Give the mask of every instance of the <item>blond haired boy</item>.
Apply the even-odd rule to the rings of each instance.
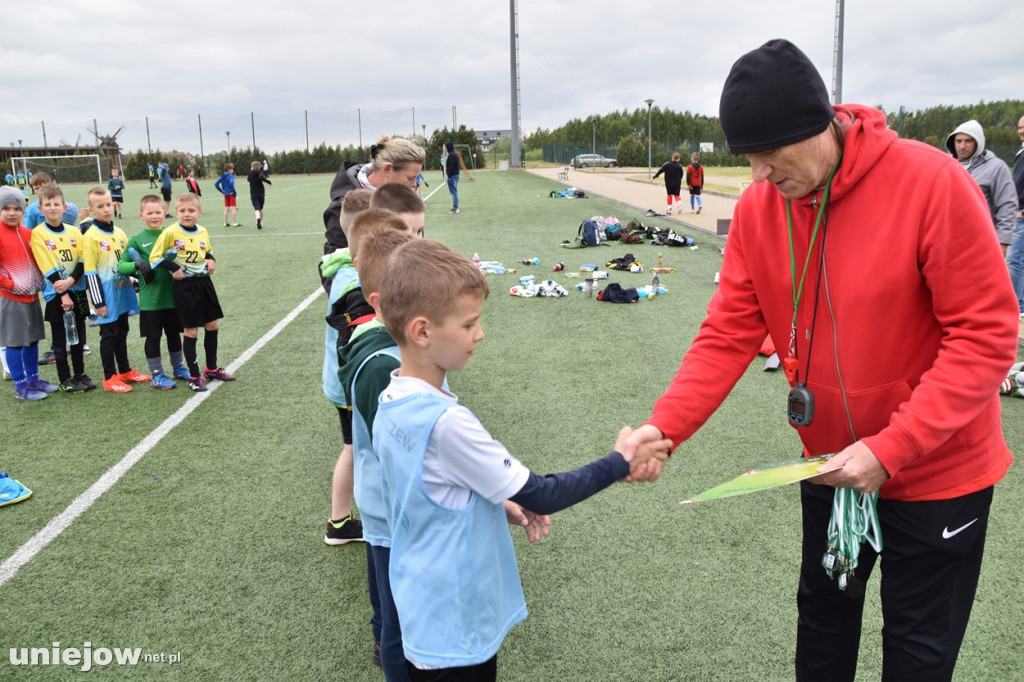
[[[188,385],[191,390],[201,392],[208,390],[206,382],[212,379],[232,382],[236,378],[217,365],[219,321],[224,315],[211,277],[217,267],[208,231],[197,223],[202,214],[200,197],[187,192],[177,195],[174,204],[177,223],[164,229],[157,240],[150,255],[150,265],[154,268],[162,268],[170,272],[172,279],[172,294],[179,321],[183,329],[183,355],[190,374]],[[203,371],[199,370],[197,351],[198,327],[203,327],[206,365]]]
[[[145,339],[144,348],[147,364],[152,377],[150,384],[154,389],[168,390],[175,388],[175,378],[188,381],[191,375],[184,361],[181,337],[182,328],[174,305],[172,278],[169,272],[162,268],[153,269],[150,262],[154,247],[163,231],[165,216],[163,204],[159,196],[149,194],[141,198],[139,216],[145,225],[144,229],[131,237],[119,263],[119,271],[125,275],[135,275],[138,281],[139,293],[139,324],[141,336]],[[160,347],[163,336],[171,359],[172,377],[166,374],[163,367]]]
[[[481,273],[463,256],[436,241],[418,240],[402,245],[391,255],[377,301],[387,329],[401,350],[401,365],[381,395],[372,431],[373,448],[381,464],[382,493],[391,531],[390,584],[401,623],[403,647],[411,678],[444,675],[447,669],[459,668],[465,679],[495,680],[497,651],[508,631],[527,615],[503,501],[520,503],[532,518],[568,507],[630,475],[634,468],[651,458],[666,459],[670,442],[664,439],[648,450],[635,451],[628,445],[629,427],[621,429],[613,453],[576,470],[542,477],[531,472],[488,433],[473,414],[445,387],[445,372],[463,369],[484,335],[479,316],[489,288]]]
[[[88,310],[85,291],[84,264],[82,257],[82,233],[74,226],[63,223],[62,216],[66,206],[62,191],[56,185],[47,185],[39,188],[38,197],[45,221],[33,228],[31,240],[33,254],[46,281],[42,292],[45,302],[44,319],[49,322],[60,390],[66,392],[79,392],[96,388],[96,384],[85,374],[83,358]],[[72,312],[77,340],[74,344],[68,343],[65,315],[68,311]]]
[[[93,219],[92,227],[83,234],[82,255],[88,295],[95,310],[100,331],[100,351],[104,374],[103,388],[107,391],[121,393],[132,391],[131,384],[149,381],[152,377],[140,373],[131,367],[128,357],[127,340],[129,329],[128,317],[139,313],[136,291],[127,276],[120,274],[117,265],[128,241],[124,231],[113,223],[114,206],[109,191],[96,186],[87,193],[88,206]]]

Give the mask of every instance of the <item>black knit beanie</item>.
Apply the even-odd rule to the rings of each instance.
[[[720,100],[720,120],[730,152],[734,154],[762,152],[805,140],[824,131],[835,116],[825,84],[815,67],[801,50],[785,39],[774,39],[741,57],[733,66],[726,80]]]

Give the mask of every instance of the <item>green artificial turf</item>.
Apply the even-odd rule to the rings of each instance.
[[[364,546],[327,547],[322,540],[329,504],[330,476],[341,444],[335,409],[323,398],[320,385],[326,297],[322,295],[237,370],[238,381],[220,386],[60,535],[0,588],[0,679],[80,679],[76,666],[11,666],[7,650],[20,647],[141,648],[144,654],[180,654],[181,661],[95,668],[97,679],[164,680],[308,679],[381,680],[380,669],[372,667]],[[792,680],[799,531],[798,490],[793,486],[721,501],[683,507],[678,502],[757,465],[798,456],[800,443],[782,415],[787,386],[783,375],[762,372],[759,357],[706,425],[676,452],[656,484],[618,485],[553,517],[551,537],[530,546],[519,529],[512,530],[530,616],[510,633],[499,654],[499,680]],[[519,268],[517,275],[492,275],[482,321],[487,336],[465,370],[449,375],[450,387],[508,449],[539,474],[575,468],[609,452],[620,426],[641,424],[670,380],[704,315],[720,260],[720,238],[687,229],[699,249],[662,249],[665,265],[678,271],[660,278],[668,293],[656,300],[618,306],[583,297],[566,273],[630,252],[650,267],[660,248],[647,245],[563,249],[583,219],[597,214],[660,224],[608,199],[549,199],[557,184],[527,174],[488,172],[460,185],[461,213],[450,216],[445,188],[429,199],[425,233],[465,254]],[[0,562],[12,554],[194,395],[180,383],[172,392],[140,386],[130,394],[55,395],[34,405],[13,400],[11,384],[0,385],[0,429],[5,435],[0,467],[35,491],[31,500],[0,509]],[[223,305],[219,365],[228,366],[316,290],[329,176],[277,177],[267,192],[267,228],[258,233],[244,197],[239,201],[242,228],[222,228],[220,197],[208,189],[205,218],[219,263],[214,280]],[[983,573],[956,680],[1018,678],[1024,608],[1019,598],[1022,476],[1016,464],[996,491]],[[858,679],[880,678],[880,623],[876,580],[869,585]],[[552,278],[571,289],[568,299],[523,299],[507,293],[523,274]],[[1004,398],[1004,428],[1012,450],[1024,453],[1023,400]],[[135,215],[147,183],[131,183],[124,227],[129,236],[143,227]],[[87,372],[100,378],[98,333],[90,328]],[[632,287],[650,282],[650,274],[613,273],[611,280]],[[146,370],[134,319],[129,349],[135,367]],[[87,187],[68,187],[69,199],[82,205]],[[530,256],[542,259],[537,267],[515,263]],[[431,190],[442,184],[438,173],[428,173]],[[562,274],[550,271],[558,260],[568,265]]]

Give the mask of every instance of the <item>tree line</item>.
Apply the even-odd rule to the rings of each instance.
[[[659,166],[669,160],[674,152],[680,152],[684,158],[691,152],[699,151],[701,142],[713,142],[714,152],[700,154],[704,165],[748,165],[745,160],[728,153],[719,118],[653,107],[649,110],[639,107],[631,111],[626,110],[574,119],[555,129],[538,129],[526,138],[525,143],[529,149],[538,149],[544,145],[558,143],[570,148],[617,148],[617,163],[621,166],[647,166],[649,137],[653,166]],[[960,106],[938,106],[910,113],[902,107],[890,114],[881,106],[877,107],[887,115],[889,127],[905,139],[914,139],[944,150],[946,137],[961,123],[974,118],[982,125],[986,136],[986,145],[1010,165],[1020,145],[1016,122],[1024,115],[1024,100],[1003,100]],[[648,134],[648,115],[651,123]]]
[[[712,142],[714,151],[700,154],[704,165],[747,165],[746,160],[729,154],[719,120],[715,117],[654,107],[649,110],[638,108],[573,119],[554,129],[539,128],[523,137],[522,146],[530,159],[540,160],[540,151],[545,145],[560,144],[567,148],[597,149],[615,149],[619,166],[647,166],[649,139],[653,165],[660,166],[678,151],[685,158],[703,143]],[[912,112],[901,107],[895,112],[886,112],[889,126],[903,138],[912,139],[943,149],[946,137],[961,123],[974,118],[982,125],[986,135],[986,146],[1010,164],[1021,143],[1017,134],[1017,122],[1024,113],[1024,100],[1002,100],[961,106],[938,106]],[[273,173],[288,174],[335,173],[344,162],[366,162],[369,158],[369,146],[333,146],[322,143],[309,150],[299,149],[269,153],[257,147],[232,147],[230,157],[242,174],[253,160],[267,160]],[[177,154],[166,154],[158,149],[152,153],[140,149],[121,158],[125,177],[134,180],[147,179],[149,165],[167,161],[173,170],[181,164],[201,177],[218,175],[230,156],[224,151],[191,161]],[[438,169],[445,142],[469,145],[473,160],[466,159],[468,165],[483,168],[488,165],[474,130],[461,124],[455,133],[449,128],[436,129],[429,137],[395,135],[413,140],[425,148],[427,155],[425,169]],[[496,145],[507,155],[506,143]]]
[[[195,171],[197,177],[217,177],[229,159],[234,163],[238,175],[246,174],[252,161],[267,161],[273,174],[298,174],[335,173],[344,162],[366,163],[370,157],[370,146],[333,146],[322,143],[309,150],[297,149],[270,153],[258,146],[232,147],[230,153],[220,152],[207,155],[201,160],[197,155],[190,158],[178,153],[155,150],[151,153],[141,149],[133,153],[121,155],[124,175],[128,180],[144,180],[148,178],[148,167],[167,161],[172,171],[181,166]],[[462,145],[469,145],[475,167],[485,167],[486,163],[474,130],[461,124],[455,134],[448,128],[436,129],[428,139],[421,136],[412,137],[396,135],[392,137],[411,139],[426,150],[425,170],[439,168],[444,144],[450,141]],[[471,160],[466,158],[466,164],[473,168]]]

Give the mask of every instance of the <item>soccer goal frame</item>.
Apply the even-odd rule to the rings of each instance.
[[[77,154],[73,155],[18,157],[11,157],[12,172],[16,175],[19,170],[27,177],[30,169],[33,173],[40,172],[45,172],[53,177],[56,173],[55,181],[68,184],[77,183],[90,184],[94,182],[101,186],[106,186],[107,180],[104,176],[103,169],[104,161],[106,162],[108,178],[111,164],[110,160],[98,154]]]

